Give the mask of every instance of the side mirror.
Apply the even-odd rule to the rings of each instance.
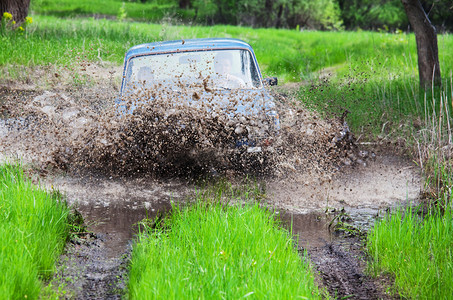
[[[276,77],[267,77],[269,78],[264,78],[264,84],[268,86],[277,86],[278,84],[278,78]]]

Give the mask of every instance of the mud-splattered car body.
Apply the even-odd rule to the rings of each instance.
[[[176,110],[184,110],[191,109],[203,111],[212,117],[222,119],[230,131],[235,140],[235,146],[244,148],[249,152],[260,152],[271,143],[274,136],[279,132],[279,117],[275,107],[274,99],[265,88],[260,70],[255,55],[251,46],[243,41],[237,39],[219,38],[158,42],[138,45],[128,50],[125,56],[120,98],[117,100],[118,110],[122,116],[134,115],[151,103],[158,101],[165,107],[165,114],[171,114]],[[181,128],[192,124],[180,124]]]

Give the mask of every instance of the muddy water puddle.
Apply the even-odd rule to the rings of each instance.
[[[82,215],[89,230],[102,237],[106,251],[107,257],[114,257],[125,251],[138,230],[138,223],[146,218],[153,219],[159,214],[164,214],[171,209],[171,203],[178,203],[184,200],[195,191],[188,184],[175,180],[162,181],[142,178],[130,179],[92,178],[61,177],[48,181],[51,186],[56,187],[66,195],[69,204],[74,205]]]
[[[331,295],[361,299],[392,298],[384,293],[380,283],[365,275],[366,258],[363,251],[363,242],[356,238],[335,232],[334,227],[340,216],[351,225],[362,230],[371,227],[377,217],[384,215],[386,209],[406,204],[417,199],[420,180],[419,174],[407,161],[390,156],[379,156],[374,162],[370,162],[367,167],[359,167],[353,168],[336,177],[328,184],[297,181],[297,177],[290,180],[273,182],[268,180],[265,184],[266,188],[267,205],[278,212],[285,227],[292,232],[298,242],[299,251],[306,251],[317,272],[320,284],[328,289]],[[118,179],[106,177],[81,178],[67,176],[48,179],[47,185],[55,187],[66,194],[69,203],[76,205],[94,234],[85,240],[68,247],[64,271],[59,275],[64,278],[74,278],[71,283],[67,283],[74,291],[76,299],[120,297],[117,292],[125,290],[124,278],[127,271],[127,258],[130,254],[134,236],[138,230],[137,223],[146,217],[153,219],[160,213],[168,212],[171,208],[171,203],[186,203],[188,199],[193,198],[196,187],[184,180],[170,179],[159,180],[146,178]]]
[[[135,235],[139,230],[139,222],[146,218],[153,219],[160,215],[164,215],[171,210],[172,203],[185,203],[189,197],[194,195],[195,187],[183,182],[177,181],[162,182],[153,180],[145,180],[141,179],[129,180],[75,178],[66,177],[53,180],[49,185],[57,188],[65,194],[69,203],[75,207],[82,215],[89,230],[102,240],[106,258],[114,257],[128,251]],[[280,209],[279,213],[285,227],[299,237],[299,245],[305,248],[310,247],[322,246],[338,238],[329,225],[335,215],[316,212],[302,214]]]
[[[139,201],[130,201],[126,202],[120,202],[110,203],[106,206],[100,205],[94,206],[87,204],[79,205],[77,209],[83,215],[84,219],[88,226],[88,230],[97,233],[103,239],[107,257],[114,257],[126,251],[135,235],[139,230],[139,222],[146,218],[155,219],[161,213],[165,213],[171,209],[171,205],[169,201],[157,201],[147,205],[139,204]]]
[[[385,210],[348,208],[339,210],[333,209],[323,212],[316,211],[309,213],[293,213],[286,211],[281,211],[281,219],[284,227],[292,233],[300,248],[309,250],[314,248],[323,247],[330,244],[341,241],[345,235],[354,235],[360,232],[365,232],[373,225],[376,220],[385,214]],[[340,228],[343,223],[349,226],[350,231],[346,231]]]
[[[133,199],[128,201],[99,202],[94,204],[84,203],[76,205],[78,211],[82,214],[90,232],[92,232],[101,239],[105,248],[107,258],[118,256],[129,250],[135,236],[139,231],[139,224],[143,219],[147,218],[151,220],[170,212],[172,207],[170,199],[165,199],[154,201],[149,201],[149,199]],[[334,215],[329,215],[317,213],[300,214],[284,211],[279,213],[281,214],[282,225],[288,230],[292,232],[300,247],[307,248],[320,247],[339,239],[339,235],[335,232],[333,224]]]
[[[195,193],[196,187],[179,180],[160,181],[151,179],[141,179],[123,180],[104,178],[80,178],[63,177],[52,180],[50,185],[57,188],[65,194],[69,203],[74,206],[82,215],[90,231],[101,237],[104,244],[106,257],[115,257],[128,250],[133,239],[139,228],[139,222],[146,218],[155,219],[158,215],[162,216],[171,210],[172,203],[186,203]],[[366,230],[373,224],[376,217],[384,214],[385,208],[373,207],[350,207],[317,209],[309,208],[308,212],[300,213],[289,210],[284,207],[275,207],[285,227],[298,239],[299,246],[307,249],[324,246],[339,239],[334,228],[339,221],[345,219],[351,225],[361,230]]]
[[[163,193],[155,193],[153,198],[131,198],[121,201],[107,197],[103,199],[98,198],[93,202],[84,202],[83,197],[77,207],[89,225],[89,230],[95,233],[79,242],[72,243],[63,257],[64,268],[60,271],[58,277],[66,279],[66,284],[72,291],[74,299],[120,299],[126,290],[126,279],[128,259],[130,255],[135,234],[138,230],[137,223],[144,218],[154,218],[160,213],[170,212],[171,208],[171,201],[185,201],[183,195],[188,195],[178,187],[179,198]],[[371,279],[363,275],[364,262],[356,260],[362,253],[360,241],[356,239],[348,240],[333,230],[335,212],[329,214],[316,212],[304,214],[280,211],[280,217],[284,227],[292,232],[300,251],[306,250],[318,273],[319,280],[323,286],[328,287],[330,293],[344,296],[357,295],[375,295],[370,298],[385,298]],[[351,211],[352,225],[359,225],[366,220],[366,225],[372,224],[376,211]],[[68,193],[69,200],[73,197]]]
[[[171,203],[186,203],[187,199],[194,195],[195,187],[181,181],[158,181],[149,179],[118,180],[106,178],[100,179],[74,178],[66,177],[54,179],[49,185],[56,187],[65,194],[70,204],[74,205],[84,218],[89,230],[93,232],[102,240],[106,257],[115,257],[128,250],[133,239],[138,230],[138,223],[146,218],[153,219],[159,214],[163,215],[171,210]],[[298,213],[284,209],[277,210],[283,224],[298,240],[299,246],[308,249],[316,247],[321,247],[338,240],[339,236],[335,233],[334,226],[336,222],[335,217],[341,214],[350,218],[350,224],[362,229],[367,229],[373,224],[375,217],[379,215],[382,210],[375,208],[349,208],[340,210],[333,208],[325,210],[312,209],[307,213]]]
[[[335,232],[334,227],[340,216],[351,225],[365,230],[372,226],[376,216],[384,215],[386,208],[401,205],[410,200],[406,195],[415,196],[418,185],[417,174],[412,172],[403,161],[393,161],[388,158],[383,158],[365,168],[355,169],[338,177],[329,185],[298,185],[297,181],[285,181],[285,187],[291,186],[282,193],[282,189],[276,189],[278,182],[266,182],[267,205],[277,212],[286,228],[291,231],[298,243],[298,249],[307,253],[317,273],[319,283],[328,289],[330,294],[357,299],[389,299],[382,291],[381,285],[363,273],[367,262],[363,250],[363,242],[354,237],[349,238]],[[146,218],[154,219],[158,214],[170,211],[172,203],[184,203],[193,198],[197,187],[181,179],[86,177],[57,176],[53,178],[48,177],[45,185],[56,188],[65,194],[69,203],[75,205],[84,218],[92,234],[70,244],[61,260],[62,264],[57,277],[62,279],[72,292],[73,299],[119,299],[126,289],[127,266],[135,235],[138,231],[137,223]],[[373,181],[369,172],[375,172],[379,170]],[[390,199],[378,198],[384,195],[393,195]],[[315,190],[314,197],[306,196]],[[330,196],[329,201],[325,201],[326,193]],[[405,191],[402,186],[410,186]]]

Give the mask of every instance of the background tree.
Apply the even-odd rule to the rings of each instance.
[[[187,9],[191,8],[191,0],[178,0],[179,6],[179,8],[183,9]]]
[[[425,88],[429,87],[433,82],[436,86],[441,84],[441,76],[438,55],[438,47],[436,30],[434,26],[432,25],[419,0],[401,0],[404,6],[407,16],[415,34],[417,47],[418,62],[420,85]]]
[[[421,3],[424,9],[432,23],[436,28],[437,32],[453,31],[453,1],[449,0],[420,0]]]
[[[302,28],[326,30],[338,29],[342,29],[342,22],[340,16],[340,11],[337,0],[193,0],[191,3],[195,10],[195,21],[202,23],[213,24],[221,24],[242,25],[256,27],[294,28],[298,27]]]
[[[24,21],[28,14],[28,9],[30,4],[30,0],[0,0],[0,20],[2,17],[4,12],[8,12],[8,13],[12,14],[14,22],[15,20],[18,25]]]

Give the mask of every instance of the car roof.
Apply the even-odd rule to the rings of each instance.
[[[204,38],[202,39],[195,39],[181,40],[157,42],[141,44],[133,47],[128,50],[125,55],[125,61],[129,60],[132,57],[139,55],[143,55],[167,52],[179,52],[199,50],[201,51],[205,50],[224,49],[246,49],[253,53],[252,47],[247,43],[239,39],[227,38]]]

